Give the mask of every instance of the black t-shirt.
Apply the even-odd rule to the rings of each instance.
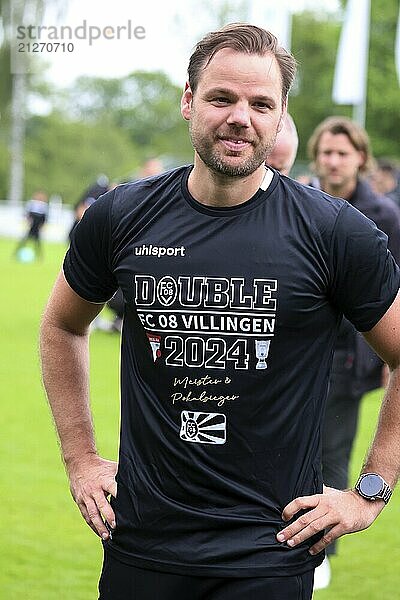
[[[391,305],[399,287],[399,272],[386,246],[387,238],[377,227],[346,202],[300,184],[275,172],[267,190],[260,189],[250,200],[231,208],[213,208],[199,203],[188,193],[187,182],[191,167],[183,167],[165,174],[122,186],[106,194],[87,210],[75,233],[63,266],[67,282],[82,298],[94,302],[105,302],[121,286],[126,303],[121,352],[121,432],[117,499],[113,502],[118,526],[107,548],[123,561],[158,570],[216,576],[254,576],[293,575],[307,571],[321,562],[322,556],[312,557],[308,552],[312,540],[293,549],[278,543],[275,536],[285,525],[280,516],[285,505],[295,497],[322,492],[320,461],[320,429],[335,338],[343,312],[360,331],[371,330]]]

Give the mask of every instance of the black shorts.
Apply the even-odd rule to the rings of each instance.
[[[105,553],[103,568],[99,583],[99,600],[273,600],[308,600],[312,598],[314,574],[313,570],[299,576],[239,578],[207,577],[180,575],[144,569],[122,563],[109,554]]]

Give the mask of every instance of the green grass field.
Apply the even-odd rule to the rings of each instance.
[[[0,385],[2,399],[0,446],[0,492],[1,496],[0,559],[0,600],[93,600],[97,598],[97,583],[102,555],[101,544],[82,519],[70,496],[67,481],[59,455],[55,433],[40,380],[37,341],[38,326],[43,308],[61,263],[65,247],[57,244],[46,246],[44,259],[41,263],[21,264],[11,258],[14,242],[0,239],[0,267],[2,279],[2,291],[0,303],[1,326]],[[329,589],[315,593],[316,600],[394,600],[400,597],[400,532],[399,521],[400,495],[396,491],[389,505],[372,528],[365,532],[344,538],[340,544],[340,553],[332,562],[333,580]],[[95,331],[91,337],[92,404],[100,453],[109,458],[115,458],[117,454],[119,409],[118,390],[119,340],[117,336]],[[353,457],[353,479],[355,479],[366,448],[371,438],[381,397],[379,392],[364,397],[359,433]]]

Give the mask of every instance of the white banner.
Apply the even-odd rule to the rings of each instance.
[[[365,100],[367,71],[368,65],[370,10],[370,0],[348,0],[344,22],[340,38],[335,69],[333,88],[333,101],[338,104],[344,104],[361,105]]]

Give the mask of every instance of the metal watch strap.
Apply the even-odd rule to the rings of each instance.
[[[388,503],[391,497],[392,493],[392,491],[389,485],[384,481],[384,485],[382,493],[382,498],[386,504]]]

